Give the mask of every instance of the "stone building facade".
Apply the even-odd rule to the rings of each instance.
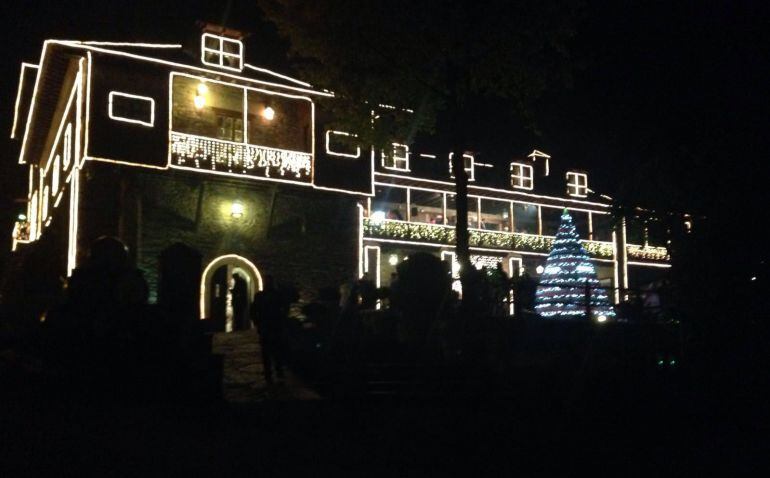
[[[366,274],[380,286],[388,285],[397,264],[414,251],[428,251],[453,264],[455,207],[450,155],[394,139],[391,147],[379,150],[358,142],[355,132],[337,131],[329,126],[333,94],[303,81],[246,63],[243,41],[229,32],[210,27],[201,37],[199,56],[191,58],[179,45],[46,40],[38,62],[22,64],[11,136],[22,144],[18,163],[30,173],[26,212],[13,228],[14,250],[40,265],[37,283],[56,282],[84,263],[90,242],[103,235],[119,237],[128,247],[133,260],[146,275],[154,301],[159,288],[159,257],[174,244],[183,243],[201,254],[200,317],[220,316],[230,305],[234,277],[247,281],[249,296],[261,288],[265,275],[298,287],[302,301],[312,300],[319,290]],[[483,163],[473,151],[463,157],[469,182],[469,223],[471,230],[471,251],[478,266],[501,267],[509,274],[538,274],[555,234],[554,221],[565,207],[571,211],[604,285],[615,289],[615,302],[621,300],[621,291],[646,281],[670,267],[665,239],[653,232],[657,224],[650,217],[613,217],[613,200],[590,189],[588,173],[555,162],[546,154],[536,151],[522,159],[491,153]]]

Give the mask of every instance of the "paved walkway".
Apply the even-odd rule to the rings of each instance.
[[[233,403],[246,403],[270,400],[314,400],[320,398],[318,394],[302,383],[300,379],[290,371],[286,371],[285,379],[277,379],[271,386],[264,381],[263,366],[259,343],[254,330],[225,333],[216,333],[213,338],[213,353],[224,354],[223,395],[226,401]]]

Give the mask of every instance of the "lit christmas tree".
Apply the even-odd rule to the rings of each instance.
[[[601,288],[594,265],[589,259],[589,255],[581,244],[571,216],[565,208],[561,218],[561,222],[551,251],[546,261],[546,265],[537,288],[535,302],[535,310],[541,317],[567,319],[586,319],[589,312],[593,319],[602,322],[613,319],[615,314],[606,290]]]

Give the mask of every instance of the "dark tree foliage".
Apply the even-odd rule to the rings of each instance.
[[[466,112],[477,99],[500,100],[501,107],[517,112],[525,124],[535,128],[531,113],[534,103],[551,84],[567,81],[571,67],[567,46],[574,33],[577,7],[573,0],[546,2],[534,0],[493,0],[481,3],[468,0],[449,0],[426,2],[407,0],[371,1],[330,0],[308,2],[299,0],[257,0],[265,14],[289,40],[291,53],[298,69],[318,86],[333,90],[337,98],[332,107],[337,128],[355,132],[366,143],[382,145],[396,138],[409,144],[418,132],[430,132],[435,125],[438,112],[444,111],[449,123],[446,127],[451,143],[448,148],[453,152],[457,199],[456,252],[463,271],[471,270],[467,224],[467,177],[462,166],[462,157],[473,140],[466,137],[467,126],[479,120]],[[463,273],[464,298],[473,296],[472,281]],[[397,106],[395,110],[378,109],[381,104]],[[414,114],[400,114],[400,108],[412,108]],[[372,114],[376,109],[379,120],[372,122]]]
[[[481,3],[469,0],[418,2],[407,0],[370,1],[324,0],[309,2],[298,0],[257,0],[266,15],[290,41],[290,51],[296,67],[315,85],[333,90],[337,96],[335,116],[340,123],[375,144],[386,142],[394,137],[409,138],[433,127],[438,110],[449,109],[457,114],[459,120],[473,122],[473,118],[462,118],[464,105],[480,96],[504,100],[527,119],[534,101],[553,83],[568,80],[571,67],[567,47],[574,34],[577,7],[574,1],[564,0],[551,2],[495,0]],[[371,129],[371,108],[378,103],[413,108],[416,114],[378,122],[378,128]]]

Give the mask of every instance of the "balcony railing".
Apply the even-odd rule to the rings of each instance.
[[[455,228],[452,226],[391,220],[373,221],[368,218],[364,218],[364,237],[455,245]],[[555,237],[529,234],[469,229],[469,242],[471,247],[479,247],[506,250],[517,250],[531,252],[549,253]],[[583,246],[592,257],[603,258],[613,258],[613,243],[607,242],[582,240]]]
[[[223,173],[234,175],[306,182],[310,182],[312,174],[312,155],[305,152],[278,149],[187,134],[172,132],[170,137],[171,159],[171,166],[207,172]]]
[[[627,246],[627,255],[629,259],[659,261],[667,261],[669,258],[668,250],[664,247],[654,246],[645,246],[629,244]]]

